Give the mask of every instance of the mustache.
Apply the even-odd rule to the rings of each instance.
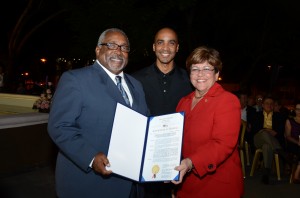
[[[171,53],[171,51],[170,50],[166,50],[162,49],[164,50],[159,50],[160,53]]]
[[[122,56],[115,54],[113,55],[112,55],[108,58],[112,59],[116,59],[124,61],[125,58]]]

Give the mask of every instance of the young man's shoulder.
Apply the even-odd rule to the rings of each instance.
[[[135,74],[147,73],[151,71],[153,71],[154,66],[152,65],[148,66],[147,66],[139,69],[132,73],[132,75],[134,74],[137,75]]]
[[[130,75],[139,80],[141,80],[147,76],[153,74],[154,71],[153,66],[154,65],[150,65],[150,66],[145,67],[138,70],[130,74]]]

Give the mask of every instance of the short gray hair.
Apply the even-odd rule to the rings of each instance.
[[[124,31],[120,30],[122,29],[114,28],[110,28],[108,29],[107,29],[103,32],[101,34],[98,40],[97,46],[98,45],[100,45],[103,41],[105,38],[107,33],[110,32],[116,32],[120,33],[125,36],[125,37],[127,41],[129,47],[130,45],[129,40],[127,36]]]

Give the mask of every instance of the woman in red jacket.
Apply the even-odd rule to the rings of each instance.
[[[222,63],[220,59],[219,52],[214,49],[203,47],[197,47],[190,55],[187,59],[186,64],[187,68],[190,72],[190,80],[195,88],[195,91],[181,99],[177,107],[177,111],[185,111],[185,120],[183,146],[183,159],[180,166],[174,168],[180,172],[180,181],[171,181],[175,184],[179,184],[177,194],[177,198],[192,197],[210,197],[208,198],[221,197],[239,198],[243,195],[244,189],[244,184],[237,145],[239,134],[241,116],[240,113],[240,104],[238,98],[229,92],[224,90],[216,81],[222,68]]]

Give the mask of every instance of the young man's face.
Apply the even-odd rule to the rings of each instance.
[[[170,29],[166,29],[168,28],[160,30],[157,34],[156,33],[155,41],[153,44],[153,51],[155,52],[157,59],[156,63],[159,64],[168,64],[172,62],[173,62],[174,59],[177,52],[178,52],[179,46],[177,36],[175,32]]]

